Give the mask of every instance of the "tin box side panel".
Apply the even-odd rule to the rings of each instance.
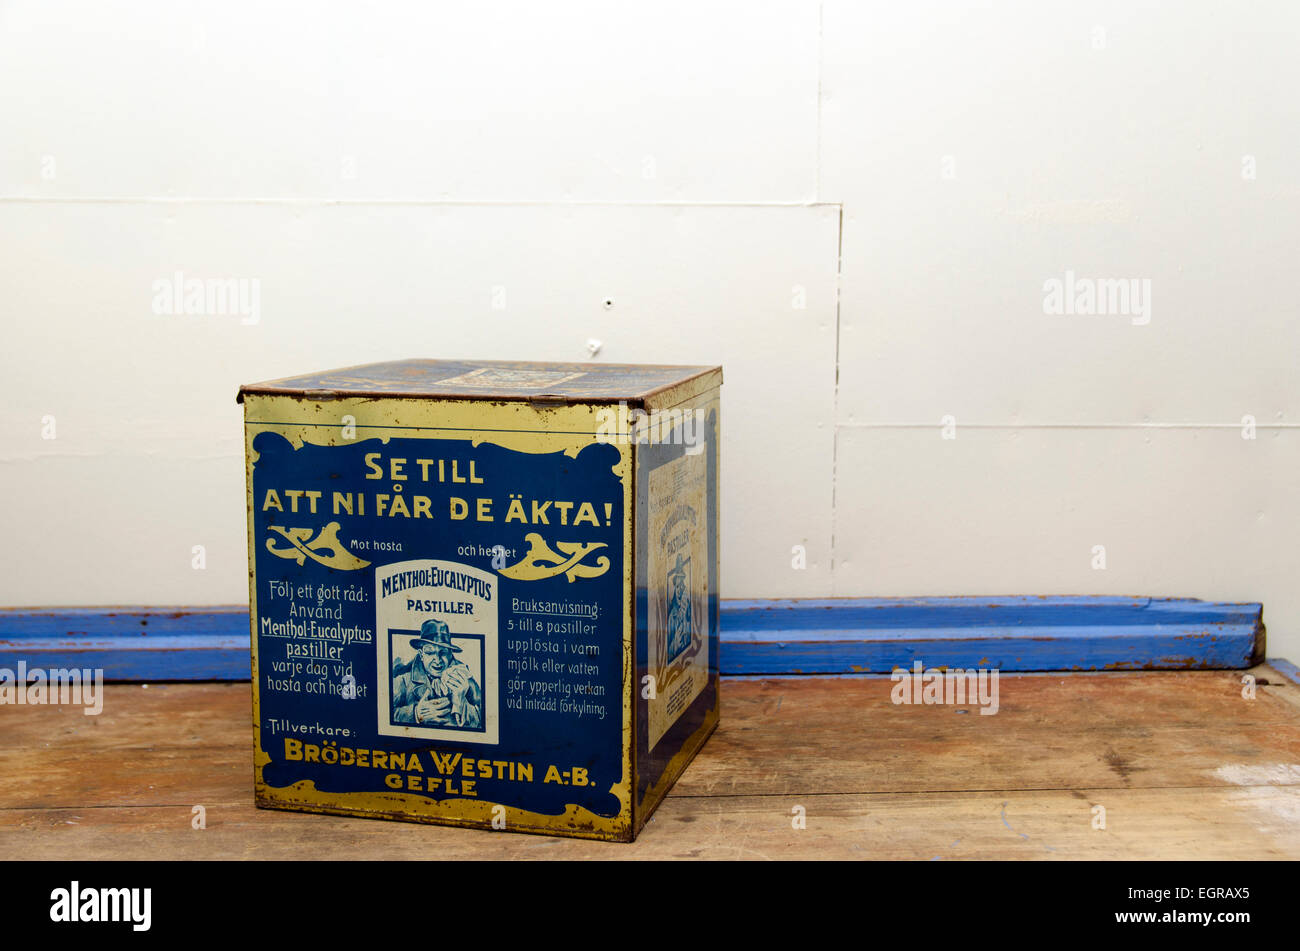
[[[674,415],[647,418],[655,435],[636,443],[636,672],[636,826],[641,827],[719,722],[719,475],[720,391],[716,389],[671,409]]]
[[[695,376],[668,384],[646,394],[642,402],[643,408],[648,412],[671,409],[692,401],[709,393],[718,391],[723,382],[722,367],[716,366]]]
[[[621,840],[631,839],[631,449],[596,438],[599,419],[591,406],[416,400],[338,400],[261,396],[246,401],[251,583],[257,802],[268,807]],[[402,718],[395,700],[409,685],[416,639],[468,660],[478,714],[447,722],[445,710],[422,722]],[[316,666],[328,697],[300,701],[283,691],[297,661]],[[307,609],[322,586],[345,597],[326,597],[327,618],[286,613],[285,598]],[[304,625],[347,633],[340,644],[301,634]]]

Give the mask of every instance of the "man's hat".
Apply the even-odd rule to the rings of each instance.
[[[451,633],[447,623],[431,618],[423,623],[419,637],[412,639],[411,646],[418,650],[427,645],[448,650],[458,654],[462,650],[451,643]]]

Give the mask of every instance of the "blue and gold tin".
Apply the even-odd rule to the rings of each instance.
[[[336,370],[241,387],[246,437],[256,802],[263,807],[630,841],[718,723],[718,574],[719,398],[722,368],[411,360]]]

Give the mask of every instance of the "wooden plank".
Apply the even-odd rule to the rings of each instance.
[[[880,598],[722,602],[722,674],[813,674],[885,672],[914,665],[999,669],[1003,671],[1160,669],[1240,669],[1260,661],[1264,638],[1261,605],[1205,602],[1192,599],[1007,597],[1003,598]],[[250,671],[247,609],[238,607],[215,608],[0,609],[0,667],[61,668],[103,669],[108,680],[247,680]]]
[[[722,725],[673,790],[680,796],[828,794],[1091,788],[1148,788],[1234,785],[1236,774],[1300,761],[1300,717],[1290,701],[1300,689],[1279,677],[1257,688],[1255,701],[1243,699],[1239,673],[1133,673],[1090,676],[1026,676],[1000,678],[1000,712],[981,716],[976,707],[894,705],[888,678],[724,681]],[[251,702],[247,685],[109,686],[102,716],[88,717],[72,706],[16,707],[6,710],[7,728],[0,738],[0,808],[174,804],[199,795],[230,802],[246,794],[252,773]]]
[[[975,707],[893,705],[888,678],[757,680],[740,691],[728,680],[723,698],[723,726],[677,786],[681,794],[794,794],[813,776],[819,792],[855,792],[1221,785],[1217,770],[1228,764],[1300,763],[1300,726],[1293,707],[1278,695],[1297,693],[1294,684],[1258,686],[1255,701],[1243,700],[1239,673],[1169,673],[1000,677],[998,714],[981,716]]]
[[[1000,677],[998,714],[982,717],[974,706],[894,705],[884,677],[723,680],[723,723],[633,846],[482,832],[260,810],[251,805],[251,691],[242,683],[108,686],[101,716],[85,716],[74,706],[6,707],[0,741],[0,842],[10,855],[84,855],[97,858],[419,858],[434,850],[443,857],[782,858],[1231,858],[1300,856],[1300,687],[1269,666],[1253,668],[1255,699],[1247,699],[1239,672],[1150,672]],[[205,806],[207,829],[190,828],[194,805]],[[1105,806],[1107,827],[1092,829],[1095,805]],[[806,829],[791,827],[794,806],[805,807]]]
[[[435,855],[441,860],[611,859],[836,860],[1087,859],[1300,859],[1300,787],[1252,786],[1238,788],[1056,790],[1001,793],[847,794],[791,798],[766,796],[710,797],[669,796],[634,844],[620,844],[258,810],[248,802],[206,801],[206,829],[194,830],[190,804],[170,806],[0,810],[0,840],[11,857],[79,856],[88,859],[272,859],[423,860]],[[806,828],[794,829],[791,811],[795,804],[806,807]],[[1097,804],[1105,807],[1105,829],[1092,828]]]

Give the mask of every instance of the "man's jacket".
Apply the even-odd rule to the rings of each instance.
[[[477,681],[471,676],[462,700],[458,703],[444,687],[441,678],[432,678],[418,657],[393,682],[391,700],[394,722],[415,725],[416,721],[415,710],[420,701],[446,696],[451,700],[451,709],[442,720],[426,720],[419,724],[425,726],[457,726],[475,728],[482,727],[482,691]],[[443,672],[445,673],[456,667],[464,668],[469,674],[468,666],[454,659]]]

